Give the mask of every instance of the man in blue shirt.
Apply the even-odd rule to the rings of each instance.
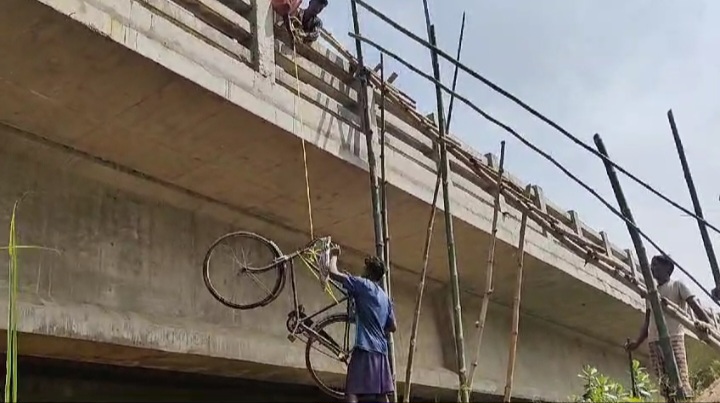
[[[347,402],[358,402],[359,397],[370,398],[376,401],[387,401],[387,396],[395,390],[388,358],[388,350],[387,335],[396,330],[395,316],[392,304],[388,296],[379,284],[387,272],[384,263],[376,257],[365,258],[365,274],[361,277],[341,273],[337,266],[337,259],[340,253],[340,248],[333,248],[330,253],[329,274],[332,279],[342,284],[349,295],[354,301],[356,310],[356,335],[355,344],[348,367],[345,391]]]

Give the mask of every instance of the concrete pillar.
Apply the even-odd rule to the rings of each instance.
[[[275,79],[275,43],[274,28],[275,14],[272,9],[270,0],[252,0],[252,10],[250,14],[250,18],[253,28],[253,60],[255,67],[262,76],[267,78],[270,82],[274,83]]]

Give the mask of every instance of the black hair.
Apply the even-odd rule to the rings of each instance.
[[[652,258],[652,262],[667,267],[669,270],[670,274],[674,271],[675,265],[671,258],[669,256],[665,255],[657,255]]]
[[[382,260],[375,256],[369,256],[365,258],[365,267],[368,275],[370,279],[376,281],[380,281],[386,273],[386,266]]]

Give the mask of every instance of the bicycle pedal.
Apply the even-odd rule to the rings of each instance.
[[[292,343],[296,340],[296,336],[291,334],[287,336],[288,340]]]

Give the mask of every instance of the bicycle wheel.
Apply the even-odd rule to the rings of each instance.
[[[347,314],[335,314],[322,319],[311,329],[306,346],[306,365],[312,378],[323,392],[337,399],[343,399],[345,395],[344,390],[347,367],[354,344],[355,332],[354,325],[350,322]]]
[[[282,254],[279,248],[271,241],[261,236],[250,232],[240,231],[227,234],[216,240],[211,246],[206,254],[203,264],[203,277],[206,286],[215,299],[231,308],[245,310],[264,306],[277,299],[285,284],[285,272],[288,266],[288,261],[276,261]],[[247,276],[249,280],[242,281],[242,276]]]

